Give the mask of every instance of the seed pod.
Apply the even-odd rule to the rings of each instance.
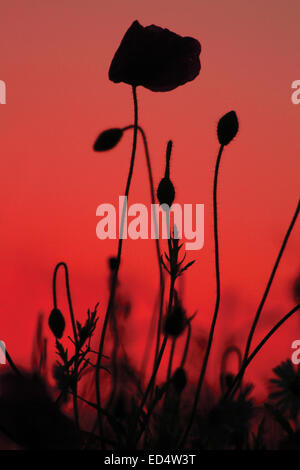
[[[175,190],[173,185],[169,177],[164,177],[160,182],[157,191],[157,197],[160,204],[160,205],[167,204],[170,208],[173,203],[175,196]]]
[[[230,111],[222,117],[219,121],[217,131],[218,138],[221,145],[228,145],[233,139],[236,135],[238,131],[239,126],[237,116],[235,112],[234,111]]]
[[[49,326],[52,332],[57,339],[61,339],[63,335],[65,327],[65,321],[63,316],[60,310],[56,308],[54,308],[51,312],[48,321]]]
[[[185,370],[181,367],[180,367],[175,370],[175,371],[172,378],[172,382],[175,390],[177,393],[181,393],[184,389],[187,383],[187,379]]]
[[[187,322],[185,311],[182,307],[179,301],[177,301],[174,306],[170,314],[166,316],[165,321],[164,328],[165,334],[169,335],[173,337],[177,337],[181,335],[183,332],[186,326]]]
[[[94,151],[105,151],[110,150],[116,146],[119,142],[121,139],[123,135],[123,130],[118,128],[113,128],[104,131],[100,134],[95,142],[93,147]]]

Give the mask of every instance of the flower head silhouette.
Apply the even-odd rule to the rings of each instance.
[[[287,361],[283,362],[278,366],[273,369],[273,371],[277,377],[269,382],[274,386],[274,390],[270,393],[269,398],[274,400],[281,411],[287,413],[291,418],[296,419],[300,411],[300,366],[294,367],[291,361],[288,359]]]
[[[142,86],[156,92],[163,92],[172,90],[188,82],[193,80],[198,76],[201,67],[199,57],[201,50],[200,44],[197,40],[190,37],[182,37],[175,33],[154,25],[144,27],[135,20],[125,34],[118,49],[115,54],[109,70],[109,76],[110,80],[116,83],[124,82],[133,86]]]

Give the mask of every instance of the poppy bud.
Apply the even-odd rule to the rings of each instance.
[[[181,393],[184,389],[187,383],[187,379],[186,374],[184,368],[180,367],[175,370],[175,371],[172,378],[172,382],[176,392],[179,393]]]
[[[217,131],[218,138],[221,145],[228,145],[233,139],[236,135],[238,131],[239,126],[237,117],[235,112],[234,111],[230,111],[222,117],[219,121]]]
[[[65,327],[65,321],[63,316],[60,310],[56,308],[54,308],[51,312],[48,321],[49,326],[52,332],[57,339],[61,339],[63,335]]]
[[[105,151],[109,150],[113,148],[118,144],[121,139],[123,135],[123,130],[118,128],[113,128],[104,131],[99,135],[95,142],[93,147],[94,151]]]
[[[159,201],[160,205],[167,204],[170,208],[173,203],[175,196],[175,190],[173,185],[169,177],[164,177],[160,182],[157,191],[157,197]]]
[[[174,307],[170,314],[166,316],[165,321],[164,328],[165,334],[169,335],[173,337],[177,337],[181,335],[183,332],[186,326],[186,321],[187,323],[185,312],[180,303],[181,302],[177,302]]]

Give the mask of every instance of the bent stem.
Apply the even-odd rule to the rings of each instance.
[[[72,303],[70,288],[68,268],[65,262],[61,262],[56,265],[53,275],[53,300],[54,308],[57,308],[56,282],[56,279],[59,268],[62,267],[65,273],[65,282],[69,309],[72,326],[75,345],[75,352],[74,371],[75,379],[73,387],[74,388],[73,401],[74,415],[76,426],[79,430],[79,419],[78,406],[77,391],[78,383],[77,385],[78,363],[78,351],[79,345],[77,332],[74,313]]]
[[[295,212],[289,226],[284,238],[279,252],[274,265],[269,279],[257,311],[248,337],[244,355],[243,362],[246,362],[248,357],[251,345],[252,340],[263,308],[269,292],[274,278],[281,259],[287,243],[290,235],[297,219],[300,209],[300,203],[299,201]],[[241,380],[243,378],[241,374]]]
[[[268,333],[244,362],[241,368],[235,378],[231,386],[227,391],[223,398],[223,400],[234,394],[234,392],[237,386],[244,374],[246,369],[251,362],[261,349],[264,345],[279,328],[298,310],[300,309],[300,304],[298,304],[281,319]]]
[[[114,305],[118,276],[119,269],[121,260],[124,222],[126,211],[126,205],[124,202],[122,213],[119,239],[118,246],[117,260],[116,267],[114,271],[112,281],[109,299],[101,335],[99,346],[99,352],[96,365],[95,374],[96,395],[99,429],[102,434],[101,394],[100,393],[100,376],[101,362],[103,351],[106,332],[110,315]],[[125,192],[125,197],[128,197],[132,178],[135,158],[137,141],[138,121],[138,106],[136,88],[134,85],[132,88],[134,107],[134,128],[132,149],[129,172],[128,174]]]
[[[216,163],[214,177],[213,198],[214,220],[214,230],[215,252],[215,260],[216,282],[216,300],[214,312],[207,346],[204,359],[196,391],[190,418],[181,442],[181,446],[183,446],[187,438],[193,423],[202,386],[207,366],[211,348],[213,340],[214,332],[218,314],[220,302],[220,277],[219,258],[218,235],[217,201],[217,188],[219,168],[222,154],[224,147],[221,143]]]

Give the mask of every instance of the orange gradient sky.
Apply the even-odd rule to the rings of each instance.
[[[200,75],[196,80],[169,93],[153,93],[145,89],[138,89],[140,121],[148,136],[156,187],[163,175],[167,140],[173,139],[174,145],[171,164],[171,176],[177,192],[176,203],[205,203],[205,242],[202,251],[187,253],[188,260],[198,260],[184,278],[184,301],[190,314],[197,310],[194,334],[207,330],[212,316],[215,296],[214,249],[212,234],[212,190],[214,166],[218,148],[216,129],[218,119],[233,108],[239,117],[240,129],[237,137],[224,151],[221,167],[218,197],[222,300],[214,350],[217,359],[225,346],[233,342],[242,345],[299,197],[300,107],[291,103],[291,83],[299,78],[299,23],[300,5],[298,0],[227,0],[167,0],[159,1],[45,0],[0,0],[0,78],[7,84],[7,105],[0,105],[0,165],[1,185],[0,300],[1,336],[15,360],[29,363],[32,340],[39,311],[47,314],[52,307],[51,288],[52,273],[56,262],[66,261],[69,265],[74,306],[79,318],[99,301],[101,316],[105,312],[107,297],[107,257],[116,253],[117,241],[101,241],[96,238],[96,207],[102,203],[116,203],[124,191],[129,162],[132,138],[129,132],[114,151],[96,155],[91,148],[100,130],[132,124],[133,110],[130,87],[124,84],[116,85],[108,80],[108,67],[123,35],[135,18],[143,25],[155,24],[198,39],[202,46]],[[123,290],[133,303],[128,339],[129,351],[144,343],[145,327],[150,319],[158,286],[158,277],[153,240],[131,241],[124,242],[123,264],[119,273]],[[294,305],[290,286],[299,271],[299,242],[300,228],[298,222],[289,242],[264,311],[254,343],[284,314]],[[257,370],[260,383],[270,376],[272,367],[279,361],[291,356],[291,342],[299,337],[299,318],[293,318],[270,342],[252,370]],[[139,142],[129,203],[138,202],[150,204],[146,167],[142,146]],[[214,364],[212,359],[208,375],[213,377]],[[63,306],[64,290],[60,289],[60,301]],[[49,334],[51,349],[55,343]]]

